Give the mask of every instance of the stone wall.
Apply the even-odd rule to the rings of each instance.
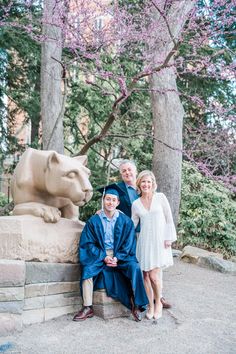
[[[14,330],[21,330],[22,326],[38,322],[43,322],[62,315],[76,312],[81,305],[81,299],[79,285],[79,265],[73,264],[29,262],[14,260],[0,260],[0,335],[5,335]]]
[[[16,330],[20,330],[22,327],[22,315],[24,303],[24,295],[25,273],[25,262],[21,261],[0,260],[0,335],[5,335],[12,331]]]

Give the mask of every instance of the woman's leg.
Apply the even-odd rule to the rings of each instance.
[[[144,284],[147,295],[149,302],[149,308],[146,315],[147,318],[150,319],[153,317],[154,313],[154,300],[152,287],[150,277],[148,272],[143,271]]]
[[[162,314],[162,305],[160,300],[161,296],[161,291],[160,272],[160,268],[156,268],[152,270],[149,273],[150,280],[153,292],[154,300],[155,298],[154,313],[154,318],[160,318]]]

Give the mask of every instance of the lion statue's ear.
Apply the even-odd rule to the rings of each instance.
[[[79,162],[85,166],[87,165],[87,155],[80,155],[82,156],[77,156],[73,158],[77,160],[79,161]]]
[[[47,161],[47,168],[50,169],[56,164],[58,164],[60,162],[59,155],[55,152],[53,152],[48,156]]]

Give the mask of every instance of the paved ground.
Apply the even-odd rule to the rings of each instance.
[[[140,323],[136,323],[130,318],[122,318],[105,321],[96,317],[81,323],[72,322],[72,316],[65,316],[42,324],[38,324],[26,327],[23,332],[0,339],[0,347],[4,353],[11,354],[92,354],[103,353],[116,354],[120,353],[177,354],[182,353],[195,354],[236,354],[236,277],[216,272],[176,260],[175,266],[164,272],[165,297],[173,303],[173,309],[164,311],[163,317],[155,325],[152,321],[144,320]],[[5,351],[3,346],[5,343]]]

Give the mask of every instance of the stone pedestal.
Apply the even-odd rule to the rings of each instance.
[[[84,226],[84,223],[80,221],[74,221],[63,218],[61,218],[59,222],[54,224],[44,222],[42,218],[25,215],[23,216],[16,216],[0,217],[0,259],[5,259],[46,262],[69,263],[77,263],[78,261],[77,257],[79,237]]]
[[[106,295],[106,293],[105,289],[101,289],[94,292],[93,297],[93,303],[94,311],[95,315],[100,317],[104,319],[110,319],[118,317],[129,317],[131,312],[123,305],[119,302]]]

